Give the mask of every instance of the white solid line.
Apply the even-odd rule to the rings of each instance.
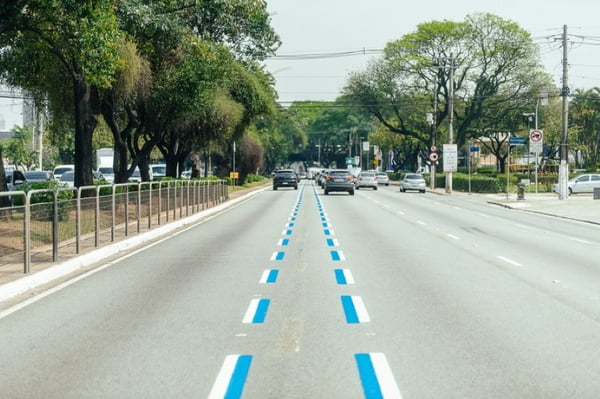
[[[394,377],[384,354],[382,353],[370,353],[371,359],[381,390],[383,398],[390,399],[401,399],[402,397]]]
[[[448,233],[447,232],[447,236],[451,238],[456,240],[460,240],[460,238],[452,234]]]
[[[426,225],[426,223],[422,221],[418,220],[417,223],[421,225]]]
[[[359,322],[362,323],[370,322],[370,318],[361,297],[359,296],[351,296]]]
[[[510,259],[502,256],[497,256],[497,258],[502,260],[506,262],[515,266],[522,266],[521,264]]]
[[[242,322],[246,324],[251,323],[252,323],[254,317],[256,313],[260,299],[256,298],[251,300],[250,304],[245,314]]]
[[[208,399],[220,399],[224,398],[236,365],[239,357],[239,355],[228,355],[225,359],[213,386],[209,394]]]
[[[573,241],[585,244],[592,244],[594,243],[586,240],[570,237],[567,238]]]

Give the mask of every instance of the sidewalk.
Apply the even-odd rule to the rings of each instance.
[[[490,204],[500,206],[511,209],[536,213],[594,224],[600,225],[600,200],[594,200],[592,194],[577,194],[569,196],[568,199],[560,200],[557,194],[553,193],[525,193],[523,200],[518,200],[516,193],[507,195],[503,193],[489,194],[470,194],[463,192],[454,192],[449,195],[458,195],[478,197]],[[436,189],[435,192],[441,195],[447,195],[443,189]]]

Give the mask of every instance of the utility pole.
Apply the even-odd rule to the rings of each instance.
[[[568,54],[567,49],[567,25],[564,25],[563,30],[562,44],[563,46],[563,66],[562,89],[561,93],[562,99],[562,132],[560,154],[560,162],[558,182],[559,184],[559,199],[562,200],[568,199],[568,178],[569,174],[568,159],[568,149],[567,145],[568,131],[568,98],[569,94],[568,79],[568,65],[567,58]]]
[[[432,129],[432,149],[436,147],[437,125],[437,116],[438,110],[437,104],[438,86],[438,82],[439,64],[437,70],[435,71],[434,84],[434,91],[432,119],[431,123]],[[430,187],[432,190],[435,189],[436,181],[436,167],[437,161],[431,161],[430,159],[431,164],[430,173]]]
[[[453,98],[454,94],[454,58],[452,52],[450,56],[449,87],[448,92],[449,97],[448,101],[449,113],[448,140],[448,144],[453,144],[453,124],[454,102]],[[446,172],[446,191],[448,194],[452,193],[452,171]]]

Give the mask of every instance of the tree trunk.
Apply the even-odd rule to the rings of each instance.
[[[73,80],[75,108],[75,186],[88,186],[93,184],[93,178],[92,174],[93,166],[93,153],[92,138],[97,122],[94,116],[91,86],[82,78]]]

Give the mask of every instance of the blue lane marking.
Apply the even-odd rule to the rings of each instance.
[[[343,251],[339,251],[335,250],[334,251],[330,251],[331,257],[333,261],[340,261],[345,260],[345,258],[342,252]]]
[[[347,323],[351,324],[355,324],[359,323],[359,319],[351,296],[342,296],[341,299],[344,311],[346,317]]]
[[[243,355],[239,357],[233,372],[229,385],[225,394],[224,399],[236,399],[241,398],[242,391],[248,374],[252,359],[252,355]]]
[[[324,228],[330,227],[330,224],[328,223],[322,223],[322,227],[326,227]]]
[[[274,252],[271,258],[271,260],[273,260],[280,261],[284,259],[284,252]]]
[[[289,243],[289,239],[283,239],[281,240],[280,241],[280,245],[283,246],[287,246]]]
[[[292,235],[292,230],[284,230],[283,234],[286,235]]]
[[[365,353],[354,354],[357,363],[365,397],[367,399],[383,399],[383,395],[372,363],[370,355]]]
[[[252,323],[263,323],[266,317],[267,311],[270,303],[270,299],[261,299],[258,304],[258,306],[255,314],[253,318]]]
[[[288,223],[287,222],[286,227],[294,227],[294,223]]]
[[[270,269],[266,282],[269,283],[276,283],[277,278],[278,276],[279,270],[275,269],[271,270]]]
[[[295,221],[296,219],[296,217],[291,217],[290,216],[289,221]]]
[[[328,229],[324,229],[324,234],[327,235],[331,235],[330,232],[330,230]]]
[[[348,284],[343,270],[341,269],[335,269],[335,275],[337,284],[344,285]]]
[[[327,244],[329,247],[333,247],[335,246],[335,242],[334,239],[327,239],[326,238]]]

